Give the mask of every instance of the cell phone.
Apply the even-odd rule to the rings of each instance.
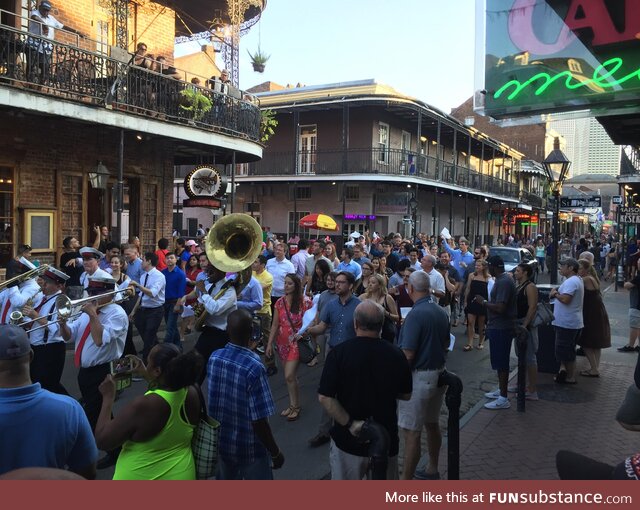
[[[110,372],[113,377],[116,384],[116,390],[119,391],[131,386],[132,382],[132,373],[134,368],[133,359],[127,357],[116,360],[110,362]]]

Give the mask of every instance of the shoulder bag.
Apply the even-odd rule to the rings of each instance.
[[[396,333],[396,323],[389,317],[387,317],[385,313],[384,320],[381,333],[381,338],[388,341],[393,343],[395,341]],[[390,312],[389,311],[387,305],[386,296],[385,298],[383,306],[385,312]]]
[[[192,449],[196,471],[196,479],[200,480],[213,478],[216,473],[218,454],[218,444],[220,423],[207,414],[204,398],[200,387],[196,385],[200,401],[200,417],[192,438]]]
[[[550,324],[554,320],[554,316],[552,306],[548,303],[538,301],[536,313],[532,322],[532,327],[537,327]]]
[[[312,342],[308,336],[305,336],[298,340],[299,361],[302,363],[307,363],[311,362],[316,355],[316,352]],[[283,305],[289,322],[294,335],[298,333],[292,321],[291,316],[288,309],[286,301],[286,297],[283,297]]]

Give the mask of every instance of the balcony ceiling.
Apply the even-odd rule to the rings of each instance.
[[[154,2],[168,7],[176,11],[179,16],[176,16],[176,36],[189,35],[209,30],[212,20],[216,17],[220,16],[224,22],[229,23],[227,0],[154,0]],[[250,6],[245,12],[244,20],[248,21],[260,15],[262,11],[266,8],[267,0],[261,0],[261,7]]]
[[[636,114],[627,115],[598,117],[597,119],[606,131],[616,145],[625,145],[640,146],[640,115]]]

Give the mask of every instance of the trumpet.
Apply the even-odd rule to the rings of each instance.
[[[131,287],[124,290],[115,290],[107,293],[71,301],[66,295],[62,295],[57,298],[55,304],[56,311],[44,317],[47,317],[56,313],[58,314],[58,319],[54,321],[49,321],[45,324],[30,329],[28,333],[39,330],[60,322],[75,318],[83,313],[77,307],[91,301],[95,301],[106,296],[119,294],[123,294],[123,298],[118,300],[114,300],[98,305],[97,310],[111,304],[118,304],[123,302],[130,298],[135,293]],[[38,318],[18,325],[22,327],[28,326],[33,323],[43,318],[43,317]]]
[[[30,279],[35,278],[39,276],[45,272],[50,266],[46,264],[37,267],[22,274],[16,276],[5,281],[0,283],[0,291],[15,283],[21,283]]]

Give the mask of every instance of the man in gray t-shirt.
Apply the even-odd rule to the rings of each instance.
[[[487,398],[493,399],[493,401],[485,404],[485,408],[494,410],[501,409],[507,409],[511,406],[507,394],[510,354],[517,313],[516,302],[516,289],[514,279],[505,271],[504,260],[499,256],[492,256],[487,259],[490,273],[496,280],[491,291],[489,300],[485,300],[482,296],[478,295],[474,300],[486,308],[488,320],[487,325],[487,336],[490,341],[490,357],[492,368],[497,371],[499,385],[499,389],[485,394]]]

